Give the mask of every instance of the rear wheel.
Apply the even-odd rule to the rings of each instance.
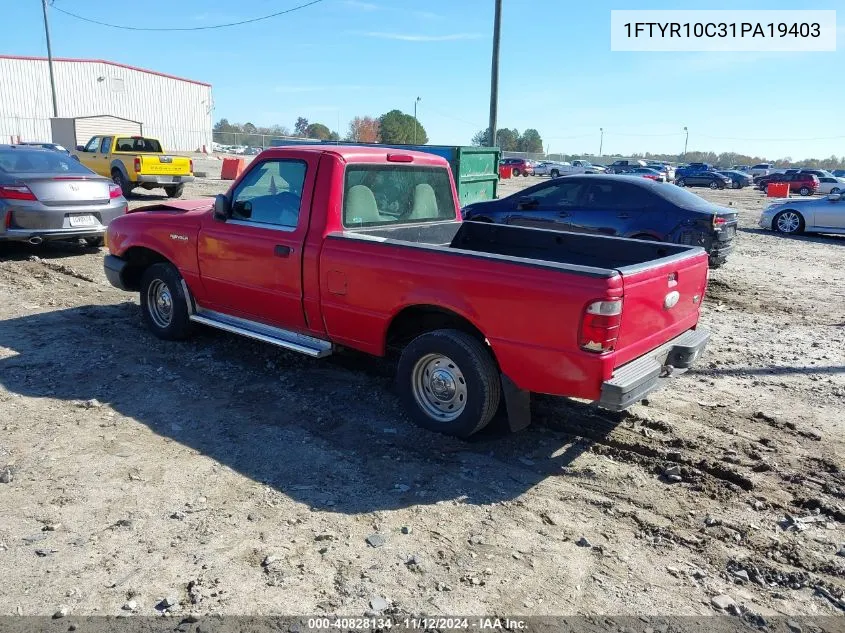
[[[498,407],[501,396],[501,385],[497,367],[491,353],[479,340],[464,332],[452,329],[441,329],[418,336],[403,350],[397,370],[397,384],[400,397],[408,414],[417,425],[429,430],[464,438],[476,433],[489,423]]]
[[[553,170],[550,172],[550,176],[553,178],[557,178],[560,174],[558,170]]]
[[[124,197],[128,198],[132,190],[130,183],[120,170],[116,169],[112,171],[112,179],[115,184],[121,188],[121,191]]]
[[[677,180],[676,181],[676,185],[680,187],[685,187],[686,184],[684,179],[682,178]]]
[[[513,168],[512,173],[513,177],[518,177],[521,173],[519,169],[517,168]]]
[[[98,248],[104,245],[104,237],[92,237],[90,238],[85,238],[85,242],[87,246],[94,248]]]
[[[829,193],[832,194],[838,194],[840,193],[840,189],[839,187],[835,187],[831,189]]]
[[[168,186],[164,187],[166,194],[168,198],[179,198],[183,195],[184,189],[184,184],[180,184],[175,186]]]
[[[144,321],[151,331],[159,338],[167,340],[181,340],[188,337],[191,331],[188,309],[188,300],[183,289],[181,276],[175,267],[168,263],[157,263],[146,269],[141,278],[140,300]]]
[[[808,196],[811,194],[811,190],[808,187],[804,186],[799,189],[799,194],[803,196]]]
[[[741,189],[742,187],[741,183],[738,181],[733,181],[732,186],[733,189]]]
[[[786,210],[777,214],[774,218],[772,224],[773,228],[777,231],[786,234],[799,234],[803,232],[805,225],[803,217],[797,212],[793,210]]]
[[[720,188],[720,184],[716,181],[711,181],[709,185],[709,188],[713,190],[718,189]]]

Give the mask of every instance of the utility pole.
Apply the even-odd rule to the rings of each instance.
[[[495,9],[491,74],[490,110],[489,121],[489,146],[493,147],[497,145],[496,141],[497,133],[498,80],[499,72],[499,60],[500,38],[502,0],[495,0]]]
[[[43,15],[47,46],[49,71],[51,86],[53,113],[54,118],[58,117],[57,101],[52,54],[50,33],[49,28],[47,8],[47,0],[42,0]]]
[[[685,133],[685,142],[683,156],[684,160],[687,152],[688,138],[688,128],[685,126],[683,129]]]
[[[600,128],[600,142],[599,157],[600,159],[602,155],[603,143],[603,128]]]
[[[415,145],[417,141],[417,130],[418,126],[417,111],[417,105],[422,99],[418,96],[414,103],[414,118],[415,122],[413,138],[414,140]]]

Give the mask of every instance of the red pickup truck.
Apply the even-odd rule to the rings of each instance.
[[[512,429],[529,424],[529,392],[582,398],[619,411],[640,400],[669,375],[686,371],[704,348],[710,334],[697,327],[708,271],[707,253],[699,247],[461,221],[454,182],[445,159],[420,152],[348,146],[270,148],[257,156],[228,192],[213,200],[175,201],[129,212],[108,225],[105,273],[114,287],[139,292],[143,317],[154,334],[163,339],[185,339],[195,324],[207,325],[320,358],[344,347],[379,356],[398,351],[397,389],[411,419],[425,428],[463,437],[476,433],[490,421],[502,401]]]

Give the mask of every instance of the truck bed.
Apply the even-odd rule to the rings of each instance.
[[[597,235],[569,233],[533,228],[479,222],[443,223],[363,229],[345,232],[349,236],[366,236],[385,241],[407,242],[508,258],[517,258],[568,270],[596,276],[610,276],[620,273],[633,273],[644,268],[680,260],[703,250],[699,247]]]

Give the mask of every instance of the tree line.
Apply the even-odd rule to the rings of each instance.
[[[496,136],[497,141],[496,145],[503,151],[508,151],[534,153],[543,153],[543,144],[542,139],[539,133],[536,129],[526,129],[521,135],[517,129],[500,128],[502,129],[497,129]],[[486,147],[490,147],[490,129],[487,128],[476,133],[471,140],[472,145]]]
[[[287,127],[279,124],[268,127],[262,127],[249,123],[231,123],[225,118],[219,120],[213,127],[216,141],[226,144],[252,146],[269,145],[270,139],[255,138],[260,135],[268,137],[294,137],[320,140],[337,141],[341,140],[362,143],[415,144],[428,144],[428,137],[424,127],[412,116],[398,110],[392,110],[378,117],[356,116],[350,122],[346,135],[342,139],[338,132],[319,122],[311,122],[305,117],[300,116],[296,120],[292,131]]]

